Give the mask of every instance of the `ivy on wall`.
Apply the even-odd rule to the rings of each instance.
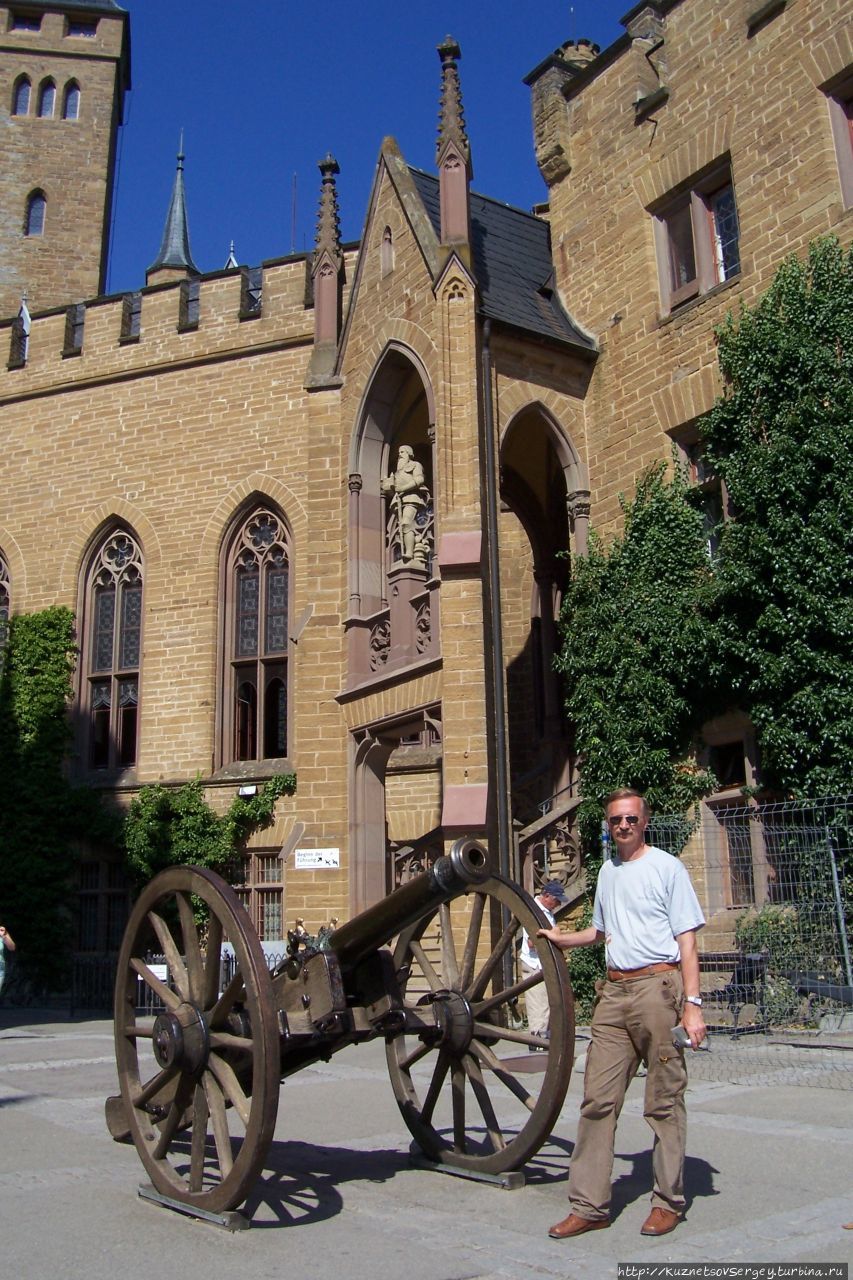
[[[67,714],[76,652],[73,615],[66,608],[53,607],[37,613],[11,618],[0,681],[0,809],[2,820],[0,915],[17,942],[16,959],[37,991],[58,990],[66,979],[71,937],[70,884],[76,869],[76,841],[112,842],[120,835],[119,821],[88,788],[72,787],[65,776],[64,766],[71,730]]]
[[[617,785],[642,788],[658,813],[681,813],[714,787],[713,776],[695,765],[695,750],[705,719],[736,706],[751,716],[760,753],[763,784],[769,790],[803,799],[849,794],[853,780],[853,252],[829,236],[811,244],[806,260],[786,259],[760,302],[729,317],[716,333],[725,392],[698,425],[706,457],[725,487],[733,516],[719,527],[719,551],[710,563],[698,498],[678,472],[668,476],[662,463],[641,477],[633,500],[623,499],[624,532],[606,547],[594,538],[588,560],[574,561],[561,619],[563,644],[557,663],[565,678],[567,712],[574,726],[585,794],[580,826],[588,850],[596,849],[602,798]]]
[[[604,797],[617,786],[635,786],[646,793],[655,812],[684,812],[714,785],[711,775],[697,767],[691,753],[697,731],[710,708],[713,692],[708,674],[714,664],[715,628],[708,615],[715,587],[706,549],[703,516],[690,502],[686,482],[679,473],[667,476],[663,462],[640,477],[634,500],[622,500],[625,532],[606,547],[593,535],[588,558],[575,560],[561,615],[563,646],[556,663],[565,680],[567,714],[574,725],[576,746],[581,760],[584,800],[578,817],[587,850],[596,848]]]
[[[718,585],[717,613],[726,664],[736,700],[752,717],[760,750],[763,782],[770,789],[802,798],[849,794],[853,780],[853,247],[844,250],[834,237],[813,242],[806,260],[786,259],[760,303],[727,320],[718,333],[720,366],[727,390],[700,425],[707,456],[728,491],[735,518],[723,525],[715,574]]]
[[[269,779],[253,797],[236,796],[225,814],[218,816],[205,800],[203,783],[199,779],[174,789],[157,785],[143,787],[130,805],[124,827],[124,840],[129,870],[140,886],[168,866],[184,863],[209,867],[228,879],[238,870],[239,851],[253,830],[268,825],[273,819],[276,800],[282,795],[294,793],[296,784],[295,774],[286,774]]]

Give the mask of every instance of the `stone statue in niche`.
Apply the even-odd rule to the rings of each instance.
[[[403,563],[427,566],[430,548],[424,521],[430,498],[423,467],[415,458],[411,445],[401,445],[398,451],[395,471],[380,481],[381,492],[391,499],[395,519],[391,521],[392,537],[396,536]]]

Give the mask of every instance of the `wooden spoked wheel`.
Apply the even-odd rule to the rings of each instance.
[[[235,892],[214,873],[199,867],[174,867],[160,874],[144,889],[132,913],[120,952],[114,1007],[117,1068],[128,1129],[155,1189],[162,1195],[207,1212],[220,1213],[239,1207],[253,1187],[264,1163],[275,1127],[280,1079],[280,1065],[272,982],[258,938]],[[234,970],[223,991],[219,988],[225,939],[234,947]],[[165,958],[167,981],[149,957],[159,954]],[[196,915],[207,917],[200,927]]]
[[[408,1007],[434,1006],[437,1031],[401,1035],[387,1045],[387,1058],[393,1089],[405,1121],[422,1151],[435,1162],[492,1175],[519,1169],[547,1139],[560,1112],[570,1080],[574,1046],[573,998],[566,965],[560,954],[545,941],[538,949],[542,962],[541,977],[517,980],[503,976],[514,968],[516,945],[525,929],[532,936],[549,923],[531,897],[497,875],[425,917],[399,936],[393,958]],[[516,999],[539,981],[544,981],[550,1004],[550,1037],[547,1050],[541,1053],[542,1039],[514,1025]]]

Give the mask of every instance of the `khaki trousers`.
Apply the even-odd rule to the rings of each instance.
[[[602,981],[593,1015],[591,1043],[587,1057],[583,1099],[575,1147],[571,1159],[568,1193],[573,1212],[590,1220],[609,1216],[616,1125],[628,1086],[643,1060],[647,1065],[644,1116],[654,1133],[653,1158],[654,1186],[651,1205],[680,1213],[684,1208],[683,1172],[686,1138],[686,1111],[684,1101],[687,1075],[683,1051],[676,1050],[671,1041],[673,1027],[680,1021],[683,1004],[682,979],[677,969],[628,980]]]
[[[524,993],[525,1005],[529,1031],[538,1034],[547,1033],[549,1029],[550,1011],[548,995],[544,981],[530,988]],[[541,968],[535,969],[522,962],[521,967],[522,978],[526,978],[536,973],[541,973]]]

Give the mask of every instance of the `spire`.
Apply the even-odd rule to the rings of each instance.
[[[239,266],[236,258],[234,248],[234,241],[231,239],[228,257],[224,265],[224,270],[235,269]]]
[[[451,36],[447,36],[442,44],[437,47],[442,66],[442,76],[436,161],[440,168],[446,146],[451,142],[465,163],[470,167],[470,149],[465,127],[457,60],[461,58],[461,48]]]
[[[164,269],[176,274],[200,274],[193,260],[190,249],[183,172],[184,163],[183,142],[183,131],[181,131],[176,173],[169,207],[159,253],[153,264],[148,268],[147,277]]]
[[[462,56],[458,45],[449,35],[438,48],[442,69],[439,122],[436,158],[439,171],[441,240],[442,245],[452,246],[467,259],[470,243],[470,213],[469,190],[472,173],[470,149],[465,128],[457,60]]]
[[[340,266],[341,252],[339,210],[335,179],[340,170],[339,165],[329,152],[319,166],[322,177],[321,191],[318,212],[313,267],[315,271],[323,254],[327,253],[336,266]]]
[[[337,161],[329,152],[319,165],[322,178],[314,251],[307,263],[314,308],[314,349],[306,385],[315,388],[331,385],[337,356],[337,346],[341,332],[344,261],[341,244],[338,202],[335,178],[340,171]]]

